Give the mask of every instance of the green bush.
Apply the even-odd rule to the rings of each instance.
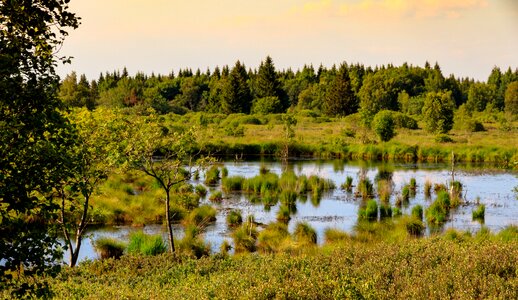
[[[282,104],[279,98],[275,96],[269,96],[271,97],[266,97],[255,99],[252,105],[252,113],[255,114],[267,115],[270,114],[281,113],[282,111]]]
[[[374,117],[372,123],[372,127],[374,131],[378,137],[382,142],[386,142],[392,139],[395,135],[395,126],[393,117],[391,111],[386,110],[382,110],[377,113]]]

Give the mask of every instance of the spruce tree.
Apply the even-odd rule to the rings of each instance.
[[[221,105],[223,113],[249,113],[251,105],[251,97],[249,88],[247,82],[248,78],[246,69],[244,65],[237,61],[235,65],[224,82],[221,97]]]
[[[348,69],[346,64],[342,64],[339,69],[335,77],[330,84],[328,91],[323,104],[323,109],[325,114],[331,116],[345,116],[356,112],[358,107],[358,103],[353,91],[352,90]]]

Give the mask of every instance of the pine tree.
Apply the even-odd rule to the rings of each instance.
[[[343,116],[351,114],[357,111],[358,106],[358,102],[351,87],[351,82],[349,76],[348,68],[346,64],[342,64],[336,74],[330,85],[323,104],[323,109],[325,114],[331,116]]]
[[[245,66],[238,61],[237,61],[234,67],[224,82],[221,97],[221,101],[222,111],[225,113],[249,113],[251,105],[251,97],[249,88],[247,82],[247,72]]]

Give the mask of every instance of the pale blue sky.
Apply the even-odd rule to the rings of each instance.
[[[260,0],[191,0],[187,1],[169,0],[71,0],[71,9],[83,18],[82,25],[68,37],[60,54],[75,56],[72,65],[60,66],[58,70],[61,76],[73,70],[85,74],[92,80],[102,72],[127,67],[131,75],[137,71],[163,73],[187,67],[205,69],[227,64],[232,66],[238,58],[249,67],[256,68],[266,55],[271,55],[277,67],[298,69],[308,62],[316,66],[321,63],[327,66],[344,61],[372,66],[390,63],[398,65],[405,62],[423,66],[425,61],[439,62],[445,75],[467,76],[484,81],[495,64],[503,69],[518,67],[518,1],[512,0]]]

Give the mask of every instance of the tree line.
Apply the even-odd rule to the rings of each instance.
[[[406,64],[399,66],[389,65],[372,68],[359,64],[342,64],[328,68],[321,65],[316,69],[310,64],[296,71],[291,69],[276,70],[273,60],[268,55],[257,69],[249,69],[238,60],[233,67],[225,66],[206,71],[185,69],[165,75],[137,73],[131,77],[127,70],[101,73],[98,79],[89,82],[85,75],[78,75],[74,72],[66,76],[60,86],[59,97],[68,107],[82,106],[91,109],[100,106],[134,109],[136,113],[144,113],[148,107],[161,114],[170,113],[182,114],[188,111],[200,111],[229,114],[234,113],[257,114],[284,113],[288,111],[313,110],[332,117],[349,115],[360,112],[368,124],[379,110],[399,111],[409,115],[421,115],[427,98],[444,98],[442,102],[454,109],[461,107],[468,113],[484,111],[506,111],[514,115],[518,112],[517,96],[518,92],[518,69],[502,71],[499,67],[494,67],[486,82],[482,82],[469,78],[445,77],[437,63],[432,67],[427,61],[423,67]]]

